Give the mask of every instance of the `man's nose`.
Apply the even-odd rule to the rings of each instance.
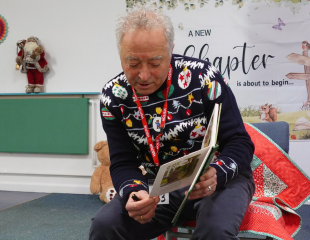
[[[139,78],[143,81],[147,81],[149,79],[151,75],[150,71],[147,66],[142,66],[139,72]]]

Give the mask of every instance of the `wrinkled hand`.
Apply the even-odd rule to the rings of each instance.
[[[188,198],[189,199],[197,199],[202,198],[206,196],[210,196],[216,189],[217,181],[216,169],[212,167],[208,167],[207,171],[199,178],[199,182],[194,185],[194,190],[192,190]],[[186,191],[185,194],[188,194],[188,191]],[[211,191],[209,187],[209,185],[211,187]]]
[[[137,192],[132,192],[129,197],[127,203],[125,207],[128,212],[129,216],[133,218],[142,224],[149,222],[150,222],[155,215],[155,211],[157,206],[157,204],[159,201],[159,197],[150,198],[148,193],[146,191],[142,190]],[[134,193],[140,200],[141,201],[134,201],[131,197]]]

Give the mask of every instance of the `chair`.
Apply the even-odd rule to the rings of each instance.
[[[289,126],[287,122],[269,122],[267,123],[254,123],[252,124],[271,139],[283,149],[287,154],[289,151]],[[176,239],[176,237],[185,238],[190,238],[193,231],[196,225],[196,221],[189,221],[182,225],[177,227],[170,230],[165,233],[165,239],[168,240]],[[238,234],[239,238],[245,240],[259,240],[263,238],[256,238],[259,237],[255,234],[251,234],[245,233],[247,234]],[[266,240],[272,240],[271,236],[266,236]],[[158,240],[164,238],[162,237],[158,237]],[[183,232],[178,232],[177,228],[178,229]],[[188,231],[187,233],[184,231]]]

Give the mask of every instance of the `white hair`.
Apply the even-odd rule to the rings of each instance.
[[[152,6],[143,6],[139,4],[133,7],[128,9],[125,14],[120,17],[117,21],[116,30],[115,30],[117,42],[118,51],[120,52],[121,44],[124,34],[129,32],[130,30],[143,29],[149,30],[158,28],[164,30],[165,35],[167,42],[168,51],[172,52],[174,41],[174,29],[170,18],[161,11],[157,9]]]

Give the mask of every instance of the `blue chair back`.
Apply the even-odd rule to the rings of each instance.
[[[278,121],[280,122],[272,122],[256,123],[252,123],[253,127],[254,126],[264,133],[270,138],[277,144],[287,153],[289,153],[289,125],[288,123],[283,121]]]

